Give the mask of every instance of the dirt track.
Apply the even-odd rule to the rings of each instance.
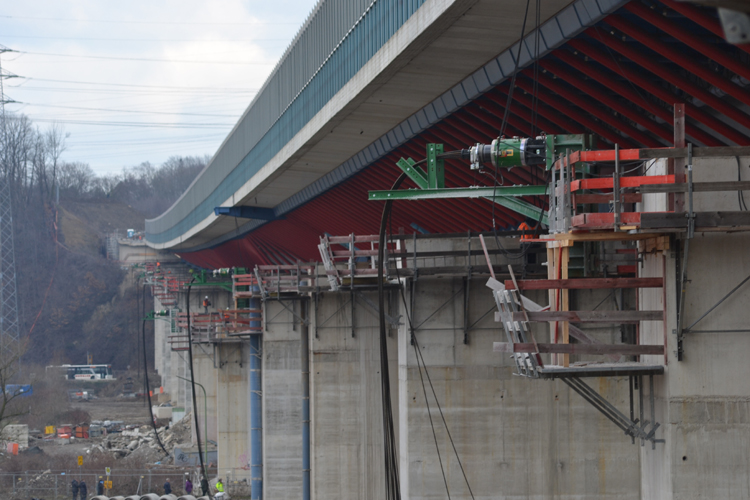
[[[128,424],[150,424],[150,417],[147,403],[142,400],[115,398],[103,398],[85,402],[75,402],[71,403],[71,409],[86,411],[90,414],[92,420],[121,420]]]

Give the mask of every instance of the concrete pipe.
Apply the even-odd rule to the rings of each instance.
[[[132,495],[125,497],[125,500],[140,500],[141,496],[142,495]]]
[[[160,497],[159,500],[177,500],[177,496],[173,494],[165,494]]]
[[[194,495],[185,495],[178,497],[178,499],[176,500],[196,500],[196,497],[192,496]],[[205,497],[200,497],[203,498]]]
[[[93,497],[89,500],[109,500],[109,497],[102,495],[98,495]]]
[[[125,500],[125,497],[123,496],[112,496],[114,497],[109,497],[109,500]]]
[[[139,500],[159,500],[160,498],[159,494],[149,493],[148,494],[142,495]]]

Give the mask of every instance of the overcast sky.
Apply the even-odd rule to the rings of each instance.
[[[117,173],[124,167],[147,161],[157,165],[173,155],[212,155],[255,95],[314,6],[317,0],[160,0],[131,0],[127,2],[39,0],[5,1],[0,9],[0,44],[16,51],[2,54],[2,70],[25,78],[4,79],[5,96],[19,102],[6,105],[6,112],[24,113],[43,129],[58,121],[69,135],[63,160],[87,162],[98,174]]]

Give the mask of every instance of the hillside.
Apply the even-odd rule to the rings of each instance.
[[[123,203],[105,199],[94,201],[77,201],[63,200],[57,210],[57,246],[54,225],[50,229],[43,219],[55,219],[54,209],[48,207],[43,217],[30,217],[18,232],[17,259],[21,332],[31,332],[26,357],[27,362],[43,364],[85,363],[87,353],[92,354],[95,363],[107,363],[122,369],[142,363],[139,353],[141,325],[138,319],[140,301],[133,277],[116,262],[105,260],[102,250],[104,235],[118,229],[122,232],[129,228],[139,229],[143,227],[145,216]]]

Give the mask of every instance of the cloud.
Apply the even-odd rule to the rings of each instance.
[[[3,68],[32,80],[6,80],[6,93],[24,105],[10,105],[7,110],[23,112],[43,127],[51,120],[60,120],[70,134],[65,160],[88,162],[99,173],[117,171],[122,167],[148,161],[158,164],[173,154],[212,154],[251,101],[254,91],[260,88],[314,4],[314,0],[282,0],[274,2],[228,0],[218,1],[154,1],[136,0],[119,4],[92,0],[72,2],[40,0],[8,4],[0,20],[1,43],[27,54],[3,54]],[[161,128],[143,127],[147,124],[160,124]]]

